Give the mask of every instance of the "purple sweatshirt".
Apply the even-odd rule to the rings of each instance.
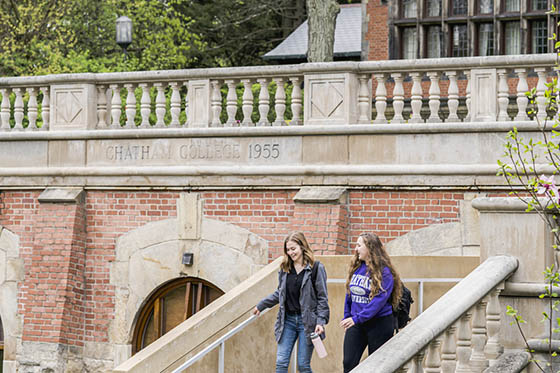
[[[371,281],[367,273],[367,268],[364,261],[361,265],[353,274],[350,284],[350,294],[346,293],[344,313],[344,318],[352,317],[355,324],[363,323],[374,317],[380,317],[389,315],[393,312],[391,303],[387,303],[393,290],[393,277],[389,268],[385,266],[382,272],[382,289],[375,295],[371,301],[369,299],[371,285]]]

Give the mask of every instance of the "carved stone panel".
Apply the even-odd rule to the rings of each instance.
[[[355,74],[347,73],[341,74],[323,74],[311,75],[309,74],[305,76],[305,85],[306,89],[304,111],[305,124],[317,124],[321,125],[330,124],[340,124],[357,123],[357,106],[358,80]]]
[[[209,80],[191,80],[188,85],[188,98],[187,121],[188,127],[209,127],[211,115],[210,98],[211,92]]]
[[[495,121],[497,112],[497,76],[496,69],[473,69],[471,72],[471,95],[472,99],[471,104],[471,118],[472,122],[487,121]]]
[[[55,85],[51,86],[51,97],[50,116],[52,130],[63,130],[74,129],[78,130],[91,129],[95,128],[96,120],[96,107],[97,99],[95,85],[91,84],[78,84],[74,85]]]

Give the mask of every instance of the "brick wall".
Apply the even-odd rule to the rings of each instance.
[[[388,2],[382,4],[381,0],[368,0],[367,5],[368,24],[365,38],[368,42],[368,60],[386,60],[389,58],[388,49],[389,44],[388,39]]]

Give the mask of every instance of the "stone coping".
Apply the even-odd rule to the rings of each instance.
[[[217,79],[255,77],[288,76],[292,77],[304,74],[344,72],[363,73],[426,71],[435,70],[439,71],[447,69],[466,70],[473,68],[501,68],[551,66],[556,63],[556,54],[548,54],[515,55],[501,56],[475,57],[373,61],[354,62],[350,61],[319,63],[306,63],[294,65],[272,65],[241,67],[171,70],[130,72],[62,74],[27,77],[8,77],[0,78],[0,87],[10,87],[53,84],[84,83],[100,84],[134,82],[149,82],[212,78]]]
[[[9,176],[34,177],[39,176],[159,176],[237,176],[243,175],[254,176],[262,175],[277,176],[288,176],[293,175],[297,176],[310,175],[320,176],[331,175],[336,176],[403,175],[496,175],[497,166],[493,164],[462,165],[458,164],[435,164],[431,165],[411,164],[400,164],[396,165],[292,165],[228,166],[209,166],[205,165],[189,166],[139,166],[119,167],[115,166],[99,167],[0,167],[0,177]],[[521,207],[521,201],[518,208],[508,207],[514,203],[504,203],[503,208],[508,211],[518,211]],[[478,201],[475,207],[480,210],[485,209],[497,209],[492,207],[485,207],[483,202]],[[548,168],[544,166],[540,170],[544,172]]]
[[[501,212],[525,212],[527,208],[527,204],[520,200],[516,197],[477,197],[472,202],[472,206],[476,209],[480,211]],[[539,173],[543,172],[546,173],[552,173],[552,169],[543,168],[536,171]],[[548,198],[539,198],[541,204],[546,205],[548,202]],[[534,213],[537,211],[531,211]]]
[[[532,121],[508,122],[496,122],[422,123],[382,124],[315,125],[276,127],[229,127],[207,128],[153,128],[119,129],[74,130],[38,131],[12,130],[0,131],[0,141],[37,140],[77,140],[100,139],[127,139],[201,137],[265,137],[319,135],[349,135],[372,134],[427,134],[450,133],[469,133],[508,132],[515,127],[520,132],[533,132],[538,131],[536,122]]]
[[[354,373],[363,373],[375,371],[377,373],[391,373],[396,371],[405,363],[411,359],[463,315],[467,311],[481,300],[488,293],[511,275],[518,267],[518,260],[510,256],[495,256],[490,257],[424,312],[353,370]]]

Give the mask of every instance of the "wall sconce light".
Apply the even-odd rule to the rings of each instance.
[[[192,253],[184,253],[182,257],[182,264],[185,265],[189,266],[193,265],[194,258],[194,254]]]

